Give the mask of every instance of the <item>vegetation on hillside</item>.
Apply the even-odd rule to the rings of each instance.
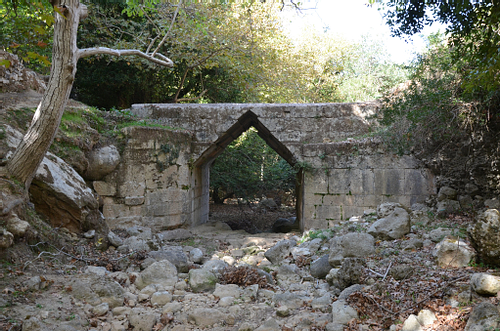
[[[388,22],[391,26],[395,34],[404,36],[419,32],[425,24],[436,21],[447,24],[446,35],[434,35],[430,37],[427,50],[412,64],[410,80],[393,93],[386,96],[382,124],[387,125],[384,134],[389,146],[399,153],[414,153],[423,159],[440,174],[454,178],[463,184],[472,179],[486,190],[498,191],[500,187],[499,172],[497,168],[499,147],[497,137],[500,127],[500,86],[498,80],[500,57],[497,47],[498,34],[492,31],[498,31],[499,24],[497,19],[500,7],[490,1],[480,2],[439,2],[434,3],[413,1],[405,2],[394,0],[382,1],[386,6]]]

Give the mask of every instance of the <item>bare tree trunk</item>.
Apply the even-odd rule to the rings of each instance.
[[[76,43],[79,20],[87,16],[87,8],[77,0],[65,0],[65,5],[60,5],[60,0],[56,0],[55,7],[57,11],[55,15],[52,64],[51,72],[47,88],[33,118],[26,134],[10,160],[7,164],[7,168],[11,175],[22,182],[27,191],[38,167],[42,161],[53,140],[59,126],[63,112],[74,82],[76,72],[78,56],[78,49]]]

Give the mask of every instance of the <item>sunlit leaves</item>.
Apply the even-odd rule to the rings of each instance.
[[[50,49],[52,34],[52,25],[54,21],[52,14],[52,6],[46,1],[8,1],[2,0],[0,3],[0,20],[3,22],[0,25],[0,43],[6,51],[19,55],[22,61],[30,67],[44,73],[48,73],[50,62],[48,59],[50,55]]]
[[[0,59],[0,66],[3,66],[8,69],[9,68],[11,64],[9,60],[4,59]]]

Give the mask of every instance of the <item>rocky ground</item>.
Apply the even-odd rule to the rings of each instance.
[[[476,264],[464,230],[472,220],[468,215],[452,215],[446,219],[434,219],[426,207],[417,205],[405,215],[401,206],[388,203],[328,230],[281,234],[273,233],[249,234],[243,230],[233,231],[226,223],[214,222],[190,230],[180,229],[154,234],[147,228],[134,228],[111,232],[107,240],[95,236],[90,232],[81,237],[63,230],[54,230],[66,243],[58,246],[45,243],[18,243],[14,246],[13,263],[3,260],[0,272],[0,329],[7,330],[270,330],[495,330],[500,316],[497,309],[500,278],[495,276],[496,271]],[[412,227],[400,231],[396,225],[389,228],[382,226],[387,219],[400,217],[406,225],[412,219]]]

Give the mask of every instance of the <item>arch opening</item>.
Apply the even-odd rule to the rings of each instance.
[[[193,165],[195,199],[194,200],[194,224],[200,224],[212,220],[219,220],[224,221],[234,229],[243,229],[251,233],[267,231],[280,232],[303,231],[302,217],[303,177],[302,171],[294,168],[297,161],[292,153],[261,123],[253,112],[249,111],[239,118],[237,122],[209,147]],[[217,176],[211,186],[211,169],[215,174],[220,175],[220,168],[231,167],[225,153],[221,156],[229,145],[229,150],[239,149],[242,159],[240,163],[254,169],[243,169],[247,172],[234,175],[236,185],[226,185],[226,189],[215,191],[225,185],[224,178]],[[232,188],[238,187],[236,179],[240,177],[240,187],[243,192],[230,192]],[[272,184],[270,179],[272,175],[282,176]],[[248,175],[248,183],[242,184],[241,176]],[[282,226],[272,227],[277,219],[281,219]],[[226,210],[221,210],[221,205],[216,204],[225,201]],[[258,148],[262,148],[261,155],[256,157],[259,153]],[[248,144],[244,146],[234,146],[243,143]],[[245,151],[249,146],[254,149]],[[228,216],[220,219],[220,215]],[[231,180],[231,175],[225,179]],[[250,155],[244,155],[247,151]],[[218,160],[219,155],[223,158]]]

